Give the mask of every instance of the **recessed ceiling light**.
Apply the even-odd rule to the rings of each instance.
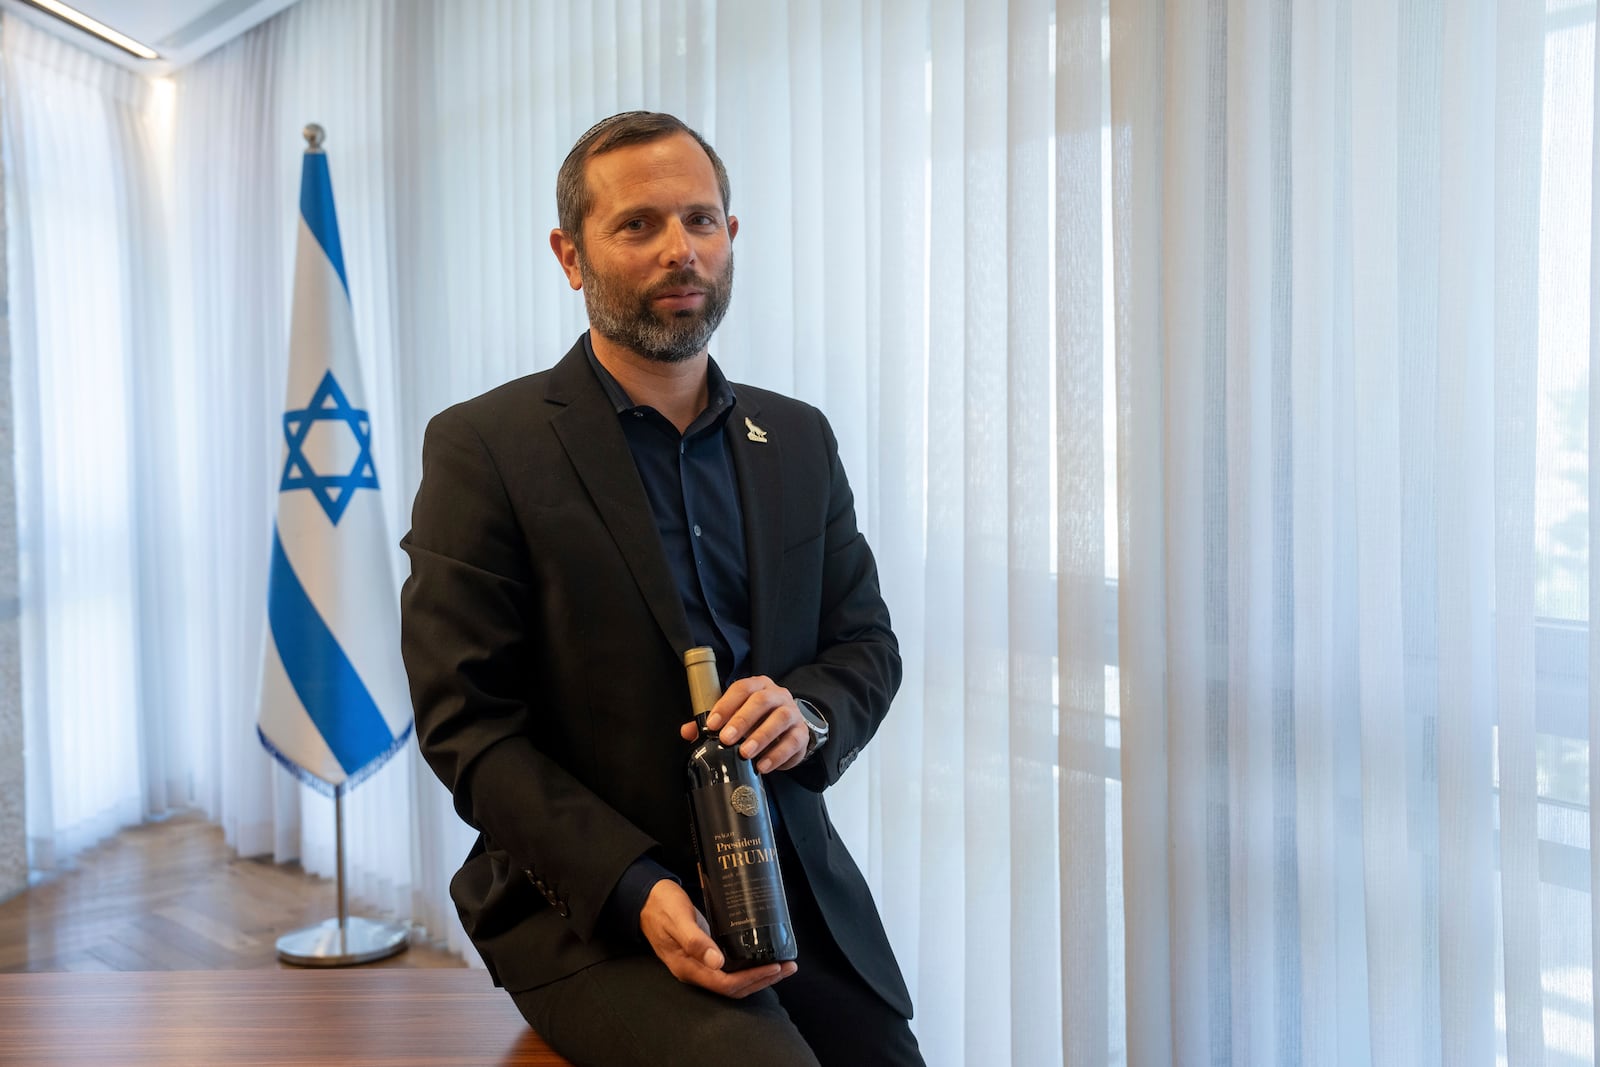
[[[22,0],[29,4],[77,27],[141,59],[152,60],[159,58],[158,52],[57,0]]]

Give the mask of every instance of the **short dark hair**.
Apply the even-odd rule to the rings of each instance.
[[[558,225],[582,249],[582,224],[593,205],[586,179],[586,164],[591,158],[625,146],[650,143],[681,133],[689,134],[706,153],[714,169],[726,216],[731,200],[730,182],[723,163],[713,148],[700,134],[672,115],[641,110],[619,113],[596,123],[578,139],[561,166],[557,181]]]

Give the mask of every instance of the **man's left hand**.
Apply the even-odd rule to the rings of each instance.
[[[719,739],[727,746],[739,745],[740,754],[755,761],[757,771],[762,774],[791,769],[803,760],[811,734],[790,692],[763,675],[736,680],[728,688],[707,717],[708,728],[719,731]],[[695,722],[689,721],[679,730],[685,740],[692,740],[699,735]]]

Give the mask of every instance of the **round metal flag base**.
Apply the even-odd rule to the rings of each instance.
[[[278,958],[290,964],[318,967],[334,967],[356,965],[384,959],[408,948],[408,931],[403,923],[386,923],[350,915],[345,919],[343,931],[337,917],[284,935],[276,941]]]

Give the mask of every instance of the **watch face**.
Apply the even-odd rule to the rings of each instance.
[[[812,704],[805,700],[797,699],[796,705],[803,718],[813,729],[826,731],[828,727],[826,722]]]

